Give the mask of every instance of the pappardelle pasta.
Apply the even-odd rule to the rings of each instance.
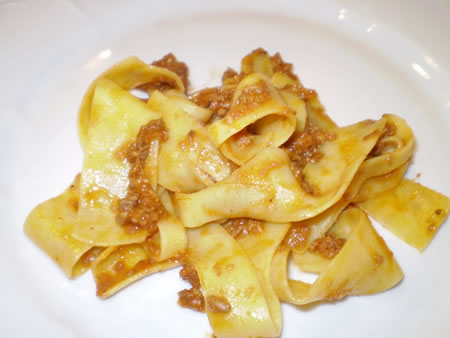
[[[88,89],[80,106],[78,121],[79,135],[84,154],[82,170],[63,193],[37,206],[25,221],[24,232],[56,262],[68,277],[74,278],[91,269],[99,297],[106,298],[146,275],[181,266],[180,277],[191,284],[191,288],[179,292],[179,305],[206,313],[216,337],[278,337],[282,331],[281,302],[302,305],[319,301],[335,301],[347,296],[373,294],[391,288],[402,280],[403,274],[391,251],[372,225],[369,215],[406,242],[421,251],[425,249],[447,216],[450,206],[450,198],[404,177],[414,151],[414,135],[406,121],[395,115],[384,115],[378,120],[366,120],[347,126],[338,126],[325,112],[316,92],[303,86],[290,64],[283,61],[279,53],[271,56],[261,48],[242,58],[240,73],[230,69],[224,73],[221,86],[188,93],[188,67],[170,54],[149,65],[134,57],[126,58],[95,79]],[[289,263],[301,270],[318,274],[313,284],[292,279],[287,272]],[[132,95],[131,89],[148,92],[149,98],[144,100]]]

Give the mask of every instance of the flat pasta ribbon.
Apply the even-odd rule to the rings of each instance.
[[[212,223],[201,228],[188,230],[188,262],[194,266],[198,273],[206,306],[206,310],[210,324],[217,337],[245,337],[252,336],[273,337],[278,335],[280,331],[278,314],[274,305],[272,313],[265,298],[265,290],[261,287],[259,278],[254,266],[244,251],[230,234],[220,225]],[[274,321],[272,314],[277,316]]]
[[[336,129],[336,139],[322,145],[320,149],[324,155],[319,161],[307,164],[304,169],[305,179],[318,189],[318,195],[311,195],[303,190],[291,171],[289,164],[289,158],[282,149],[270,147],[265,149],[221,182],[193,194],[175,194],[181,218],[186,227],[195,227],[216,220],[228,218],[245,217],[265,220],[272,222],[287,222],[298,221],[315,216],[331,206],[341,198],[351,181],[358,168],[375,144],[384,127],[385,119],[374,122],[363,122],[343,128]]]
[[[109,297],[128,285],[150,274],[172,268],[180,265],[184,258],[187,245],[187,239],[185,230],[182,224],[176,217],[170,215],[167,217],[160,219],[157,225],[158,231],[141,243],[136,243],[109,247],[100,255],[93,265],[92,269],[97,286],[97,295],[103,298]]]
[[[134,140],[141,126],[152,120],[161,118],[159,113],[153,111],[144,103],[108,79],[98,79],[96,85],[92,100],[92,108],[90,114],[90,126],[86,136],[86,141],[84,147],[85,154],[80,184],[80,206],[78,214],[78,220],[73,231],[73,236],[82,241],[102,246],[118,245],[142,242],[148,235],[148,231],[141,229],[133,233],[127,232],[124,227],[117,223],[113,205],[117,200],[126,196],[128,190],[130,165],[125,159],[126,147]]]
[[[365,210],[368,214],[401,239],[421,251],[427,247],[437,231],[446,218],[450,209],[450,199],[446,196],[410,180],[406,179],[401,179],[400,183],[391,190],[386,191],[373,198],[360,203],[361,208]]]
[[[180,108],[178,101],[171,96],[167,96],[158,91],[154,91],[148,103],[149,108],[158,112],[162,117],[168,129],[168,140],[161,145],[159,160],[159,172],[158,183],[167,189],[176,192],[194,192],[202,189],[221,181],[230,175],[235,165],[228,160],[213,144],[206,133],[205,129],[199,121]]]
[[[86,271],[91,267],[92,262],[100,253],[104,248],[95,246],[78,240],[72,236],[72,231],[77,219],[77,215],[79,204],[79,183],[80,177],[78,174],[73,183],[60,195],[36,206],[28,216],[25,222],[24,229],[25,233],[50,257],[55,261],[66,275],[70,278],[77,277]]]
[[[78,127],[84,158],[81,172],[64,192],[34,208],[25,221],[24,232],[57,263],[70,279],[92,268],[99,298],[106,298],[145,276],[184,264],[180,275],[194,287],[179,293],[179,304],[200,311],[206,310],[215,337],[278,337],[282,329],[281,301],[297,305],[338,300],[350,295],[371,294],[389,289],[401,281],[403,274],[392,253],[370,223],[369,214],[397,236],[420,250],[427,246],[447,216],[450,208],[448,197],[403,177],[411,161],[415,142],[413,133],[406,121],[395,115],[387,114],[377,121],[367,120],[341,128],[328,116],[315,91],[304,87],[293,71],[293,65],[283,61],[278,53],[271,56],[261,48],[242,58],[240,74],[229,68],[224,74],[221,87],[203,89],[189,96],[185,88],[189,83],[187,66],[170,54],[150,66],[135,57],[126,58],[103,73],[89,86],[79,109]],[[291,279],[287,266],[292,262],[303,271],[319,274],[313,284]],[[132,89],[146,90],[150,99],[138,99]]]
[[[364,212],[357,208],[350,208],[343,212],[330,232],[331,234],[336,233],[346,237],[345,244],[336,256],[327,264],[323,265],[319,277],[312,285],[301,281],[288,279],[287,267],[290,250],[289,245],[281,245],[272,262],[271,278],[273,287],[281,300],[294,304],[301,305],[322,300],[334,301],[349,295],[360,295],[377,293],[392,287],[403,278],[403,273],[383,240],[376,232]]]
[[[97,85],[100,80],[105,79],[112,81],[118,86],[127,91],[142,85],[162,81],[183,92],[185,89],[183,83],[175,73],[164,68],[148,65],[135,56],[131,56],[114,65],[94,80],[88,88],[85,94],[79,109],[78,118],[78,127],[79,135],[82,146],[86,145],[87,139],[87,134],[92,122],[91,120],[92,114],[92,102]]]
[[[211,124],[208,128],[208,133],[216,146],[220,148],[224,155],[238,165],[242,165],[263,149],[269,146],[277,147],[284,143],[291,135],[295,129],[296,121],[294,112],[287,107],[278,93],[271,83],[270,79],[261,74],[256,73],[244,77],[235,89],[230,109],[223,118]]]
[[[263,229],[261,233],[251,233],[237,239],[238,243],[244,250],[255,268],[257,276],[270,312],[275,330],[275,336],[279,336],[281,332],[282,320],[280,302],[276,293],[272,286],[271,277],[271,266],[274,255],[277,249],[290,227],[289,223],[279,224],[281,223],[266,223],[261,224]]]
[[[334,223],[340,214],[350,203],[373,198],[377,195],[398,185],[409,164],[414,148],[414,136],[412,131],[405,120],[395,115],[383,115],[386,122],[382,135],[375,133],[369,136],[379,138],[368,157],[362,162],[348,187],[340,200],[322,213],[316,216],[303,221],[301,225],[310,227],[310,233],[303,246],[294,248],[294,255],[301,254],[308,248],[309,244],[326,233]]]

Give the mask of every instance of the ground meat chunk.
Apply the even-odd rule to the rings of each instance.
[[[307,182],[303,174],[304,167],[309,163],[317,162],[323,155],[320,151],[320,146],[332,140],[337,136],[334,133],[326,132],[313,125],[307,121],[304,131],[296,131],[282,147],[287,153],[290,159],[290,164],[292,172],[299,182],[304,191],[311,194],[317,194],[317,190]]]
[[[203,312],[205,311],[205,300],[201,291],[200,290],[201,286],[199,277],[197,272],[193,266],[189,264],[185,264],[180,271],[180,277],[184,280],[188,282],[192,285],[192,289],[185,289],[177,293],[179,294],[178,304],[183,307],[192,309],[196,311]]]
[[[135,142],[129,145],[126,154],[126,158],[130,164],[128,193],[125,198],[119,200],[116,212],[116,219],[118,223],[125,227],[128,232],[132,233],[142,228],[148,229],[150,233],[156,232],[157,228],[156,224],[160,218],[168,213],[161,203],[157,194],[152,188],[149,181],[144,172],[145,161],[149,154],[150,145],[153,140],[165,141],[167,137],[167,131],[162,120],[159,120],[153,120],[141,127]]]
[[[200,280],[197,272],[194,267],[190,264],[185,264],[179,273],[181,278],[186,281],[190,283],[193,287],[198,289],[201,287],[200,282]]]
[[[224,224],[224,228],[228,231],[229,234],[235,238],[245,237],[249,234],[254,233],[260,233],[263,231],[264,223],[258,220],[247,218],[237,218],[231,220]]]
[[[345,239],[341,238],[337,238],[333,235],[327,235],[317,239],[311,243],[309,249],[311,252],[316,253],[325,258],[330,259],[334,258],[339,252],[345,243]]]
[[[160,67],[165,68],[177,74],[182,81],[186,89],[188,89],[187,88],[189,84],[189,69],[187,65],[183,62],[178,61],[176,57],[171,53],[169,53],[159,60],[155,61],[151,64]]]
[[[284,62],[280,54],[281,53],[277,53],[271,57],[272,66],[274,72],[279,72],[285,74],[296,81],[299,81],[298,77],[293,73],[293,64]]]
[[[182,62],[177,61],[176,57],[172,53],[165,55],[162,59],[154,61],[152,65],[167,69],[177,74],[184,86],[186,92],[188,88],[189,82],[188,78],[189,70],[186,64]],[[136,88],[150,93],[155,90],[164,91],[176,88],[178,88],[177,82],[173,78],[166,75],[158,75],[160,76],[153,77],[151,81],[147,83],[141,85]]]
[[[239,72],[238,74],[234,69],[228,67],[222,76],[222,82],[226,82],[227,81],[236,79],[237,76],[239,76]]]
[[[306,88],[304,87],[299,83],[292,85],[288,85],[283,88],[283,90],[287,91],[296,95],[301,99],[306,101],[318,97],[317,92],[313,89]]]
[[[151,257],[157,257],[160,255],[161,251],[161,240],[159,231],[158,229],[149,236],[147,238],[144,243],[143,243],[147,251]]]
[[[218,88],[206,88],[199,91],[195,93],[190,96],[190,100],[196,104],[204,108],[210,109],[214,115],[224,116],[230,108],[232,98],[234,90],[234,87],[220,87]]]
[[[200,290],[195,288],[190,288],[192,289],[186,289],[179,292],[178,293],[179,296],[178,303],[180,306],[201,312],[205,312],[205,301],[203,296]]]
[[[283,244],[288,246],[293,249],[301,249],[305,247],[310,234],[310,228],[308,225],[299,223],[294,223],[289,230],[283,241]]]

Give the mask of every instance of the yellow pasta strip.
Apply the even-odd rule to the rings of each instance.
[[[288,108],[293,110],[296,114],[296,118],[295,129],[297,131],[303,131],[306,124],[307,114],[306,105],[305,101],[301,99],[296,95],[284,90],[279,90],[280,94]]]
[[[128,285],[150,274],[161,271],[166,270],[179,265],[184,256],[187,245],[187,240],[186,233],[183,226],[179,220],[172,216],[162,219],[157,223],[159,232],[153,235],[158,237],[159,241],[154,243],[153,238],[149,238],[145,243],[139,243],[129,244],[108,248],[99,256],[92,269],[97,286],[97,292],[98,296],[105,298],[112,295]]]
[[[372,217],[404,241],[421,251],[425,249],[430,242],[441,225],[447,217],[450,207],[450,199],[446,196],[412,181],[407,179],[402,179],[400,183],[396,188],[389,190],[374,198],[361,203],[360,206]]]
[[[263,74],[267,76],[273,76],[273,64],[271,59],[267,52],[261,49],[257,49],[243,58],[241,62],[241,73],[246,74],[256,73]]]
[[[176,74],[164,68],[148,65],[136,57],[132,56],[123,60],[110,68],[93,81],[87,90],[79,109],[78,120],[78,125],[80,141],[83,146],[87,143],[87,135],[92,123],[92,102],[95,91],[99,81],[103,79],[109,80],[125,90],[129,90],[142,85],[163,80],[182,92],[184,92],[184,86],[182,82]]]
[[[72,231],[77,218],[77,214],[79,203],[79,176],[77,176],[72,185],[68,188],[60,195],[36,206],[28,216],[25,222],[24,229],[25,233],[50,257],[56,262],[67,276],[71,278],[79,275],[87,269],[81,265],[75,268],[81,257],[91,249],[93,245],[75,239],[72,235]]]
[[[305,253],[299,254],[292,250],[292,258],[295,265],[303,271],[313,273],[319,274],[325,270],[328,265],[331,261],[328,259],[317,254],[307,251],[303,252]]]
[[[74,228],[73,236],[79,240],[101,246],[112,246],[130,243],[142,242],[149,234],[144,229],[131,234],[115,221],[116,216],[112,206],[118,198],[123,198],[127,195],[129,166],[122,153],[126,151],[125,147],[134,141],[141,126],[152,120],[160,118],[159,113],[154,112],[145,104],[109,80],[99,79],[92,100],[92,109],[90,117],[90,126],[84,147],[85,155],[80,185],[80,206],[77,223]]]
[[[295,280],[290,280],[287,275],[287,266],[290,249],[286,246],[282,246],[275,255],[272,265],[272,283],[280,299],[291,303],[300,305],[322,300],[337,300],[349,295],[373,294],[391,288],[401,280],[403,275],[391,252],[386,245],[384,241],[376,232],[364,212],[357,208],[350,208],[341,214],[335,227],[347,226],[351,224],[352,229],[346,242],[340,251],[325,268],[314,283],[310,284]]]
[[[238,238],[238,242],[244,250],[255,268],[266,301],[275,327],[277,331],[277,337],[280,333],[282,324],[281,308],[279,300],[272,286],[270,276],[271,265],[274,254],[287,232],[290,226],[289,223],[282,224],[276,223],[264,223],[262,233],[251,233],[243,237]]]
[[[318,195],[311,195],[303,191],[290,169],[288,156],[280,148],[267,148],[260,153],[221,182],[193,194],[176,194],[181,219],[186,227],[195,227],[219,219],[238,217],[246,217],[275,222],[287,222],[298,221],[315,216],[337,202],[345,192],[359,166],[374,145],[384,126],[385,120],[375,122],[363,122],[336,130],[336,139],[325,144],[319,149],[325,154],[318,162],[307,164],[304,170],[306,179],[318,189]]]
[[[390,190],[396,187],[401,181],[409,165],[409,161],[399,167],[391,171],[386,174],[372,177],[367,179],[362,185],[359,190],[357,194],[352,201],[357,202],[365,201],[376,197],[385,191]]]
[[[333,131],[338,127],[336,123],[325,113],[325,109],[317,97],[313,97],[315,98],[307,99],[306,104],[307,116],[311,123],[315,125],[321,129],[327,131]]]
[[[230,110],[224,118],[213,123],[208,128],[208,133],[216,146],[220,148],[224,155],[238,165],[242,165],[267,146],[279,146],[289,138],[295,129],[296,118],[294,113],[286,106],[268,78],[261,74],[250,74],[240,82],[235,90]],[[238,138],[240,132],[246,132],[245,139]]]
[[[152,109],[160,113],[168,130],[168,140],[161,145],[159,161],[159,172],[158,183],[169,190],[177,192],[190,192],[197,191],[222,180],[229,175],[234,167],[232,163],[227,160],[213,144],[206,134],[205,129],[200,122],[185,112],[167,96],[158,91],[154,91],[147,105]]]
[[[265,337],[273,337],[279,335],[279,330],[274,323],[254,266],[238,243],[219,224],[210,224],[197,229],[189,229],[188,234],[188,262],[194,266],[198,272],[203,294],[205,298],[206,308],[209,321],[216,337],[246,337],[250,336]],[[213,301],[221,301],[223,311],[216,311]]]
[[[210,118],[212,114],[211,110],[201,107],[192,102],[182,91],[178,90],[170,90],[164,93],[170,100],[189,115],[199,121],[206,123]]]
[[[386,135],[378,140],[370,155],[360,166],[357,173],[354,178],[351,185],[346,193],[348,199],[352,199],[356,196],[362,185],[366,180],[372,177],[386,174],[410,161],[414,148],[414,134],[404,119],[392,114],[387,114],[382,116],[386,121],[385,129]]]
[[[317,216],[304,220],[302,224],[309,226],[311,231],[307,241],[307,245],[300,248],[293,248],[297,254],[303,253],[308,247],[311,242],[325,234],[336,220],[340,213],[349,204],[353,202],[371,198],[379,194],[396,186],[400,181],[409,164],[409,161],[412,155],[414,143],[414,137],[412,131],[406,123],[406,121],[394,115],[383,115],[386,120],[385,132],[389,133],[378,139],[375,148],[375,153],[365,159],[359,167],[351,182],[341,200]]]
[[[163,261],[179,255],[185,251],[187,246],[187,237],[185,229],[183,225],[179,219],[172,215],[169,215],[168,217],[160,219],[157,225],[158,227],[160,239],[160,252],[158,256],[154,258],[158,261]]]

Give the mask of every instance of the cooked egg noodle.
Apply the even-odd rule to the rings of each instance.
[[[107,70],[93,81],[87,90],[81,103],[78,115],[78,123],[79,137],[83,147],[88,141],[88,132],[93,123],[91,120],[92,116],[93,99],[95,90],[100,80],[105,79],[112,81],[121,88],[127,91],[142,85],[162,81],[172,85],[172,87],[184,92],[185,90],[183,83],[179,77],[175,73],[164,68],[146,64],[136,57],[132,56],[124,59]]]
[[[238,165],[242,165],[267,146],[279,146],[285,142],[295,130],[296,120],[294,111],[288,108],[268,78],[264,75],[255,73],[247,76],[242,79],[235,90],[230,109],[224,117],[208,126],[208,133],[216,146],[220,148],[224,155]]]
[[[384,241],[376,232],[372,226],[366,214],[358,208],[350,208],[341,213],[331,232],[347,238],[345,244],[339,252],[328,264],[324,264],[316,281],[311,284],[289,278],[287,273],[288,259],[292,249],[287,245],[280,246],[274,257],[272,263],[271,278],[273,287],[281,300],[294,304],[301,305],[322,300],[334,301],[349,295],[373,294],[390,288],[399,282],[403,276],[401,270]],[[347,228],[344,232],[341,228]]]
[[[289,222],[302,220],[316,216],[334,204],[343,196],[359,167],[374,146],[386,123],[386,118],[375,122],[362,122],[335,130],[336,138],[320,147],[323,156],[314,163],[308,163],[304,169],[304,178],[317,189],[318,193],[313,195],[304,191],[290,169],[290,161],[286,153],[279,148],[269,147],[263,150],[244,165],[233,172],[230,176],[219,182],[196,193],[186,194],[179,193],[175,195],[179,209],[181,219],[186,227],[195,227],[213,221],[221,219],[243,217],[253,218],[273,222]]]
[[[204,126],[196,119],[180,108],[180,107],[172,98],[156,90],[152,94],[148,102],[148,107],[161,115],[168,130],[168,140],[161,145],[159,160],[159,172],[158,183],[162,186],[171,191],[178,192],[194,192],[205,188],[221,181],[230,174],[235,167],[235,165],[225,158],[221,153],[213,144],[206,133]]]
[[[80,175],[77,175],[73,183],[62,193],[58,196],[42,203],[35,207],[28,216],[25,222],[24,229],[25,233],[50,257],[57,263],[62,270],[69,278],[73,278],[77,277],[89,269],[93,261],[103,249],[92,244],[86,243],[78,240],[72,236],[72,231],[77,219],[77,213],[79,205],[79,187]]]
[[[394,187],[399,184],[402,177],[407,168],[414,149],[414,136],[406,121],[394,115],[384,115],[383,117],[386,121],[384,133],[389,129],[391,134],[383,136],[379,134],[369,135],[378,138],[375,148],[377,148],[377,154],[369,155],[361,164],[346,191],[338,202],[322,213],[314,217],[303,221],[302,224],[310,227],[310,234],[307,240],[307,245],[293,249],[294,261],[300,266],[304,266],[301,255],[305,253],[311,243],[324,235],[332,226],[340,214],[350,203],[364,199],[372,199],[377,195]],[[305,257],[309,262],[311,258]]]
[[[280,225],[277,232],[277,238],[270,239],[270,243],[264,243],[255,238],[249,240],[241,246],[220,224],[211,223],[200,228],[188,230],[188,262],[194,266],[199,275],[202,291],[206,304],[206,310],[210,324],[216,337],[246,337],[250,336],[267,337],[275,337],[280,334],[281,324],[281,314],[278,300],[274,295],[269,282],[267,273],[268,265],[271,260],[271,255],[287,229],[287,225]],[[258,245],[250,258],[247,254],[246,245]],[[213,305],[216,300],[220,300],[221,307]],[[255,260],[262,257],[262,261],[255,265]]]
[[[402,178],[399,185],[391,190],[386,191],[371,199],[369,199],[359,204],[368,214],[401,239],[421,251],[427,247],[446,218],[450,209],[450,199],[446,196],[435,191],[420,184],[407,179]]]
[[[97,295],[103,298],[109,297],[128,285],[150,274],[172,268],[179,265],[183,262],[187,244],[187,239],[185,229],[179,220],[174,216],[170,215],[161,219],[157,222],[158,231],[141,243],[136,243],[110,247],[103,252],[96,261],[92,268],[97,287]]]

